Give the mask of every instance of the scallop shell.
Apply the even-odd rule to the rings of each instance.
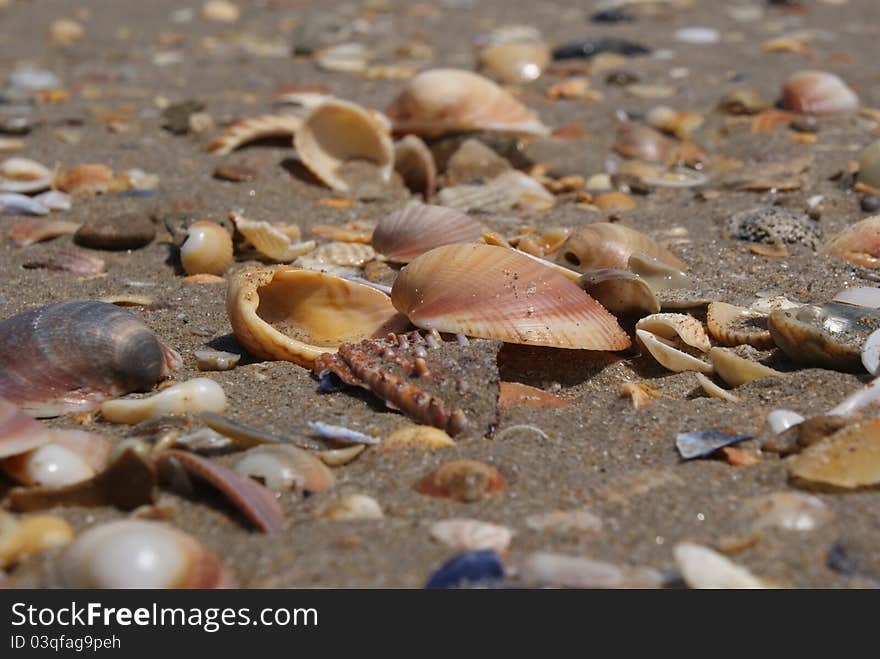
[[[227,312],[236,337],[248,351],[260,358],[292,361],[309,368],[320,354],[333,351],[341,344],[401,331],[407,326],[406,319],[396,313],[387,295],[368,286],[318,272],[281,266],[240,271],[231,278],[227,294]]]
[[[275,492],[294,490],[298,492],[313,493],[329,489],[335,485],[335,478],[332,471],[315,455],[294,446],[284,445],[262,445],[246,451],[236,463],[234,468],[237,473],[257,480]]]
[[[137,424],[143,421],[168,415],[207,412],[221,413],[226,407],[226,396],[221,386],[212,380],[203,377],[193,379],[167,388],[158,393],[146,398],[132,399],[120,399],[105,402],[99,407],[103,418],[113,423]]]
[[[49,188],[52,182],[52,172],[42,164],[27,158],[13,157],[0,162],[0,192],[8,192],[28,194],[42,191]]]
[[[205,221],[198,221],[189,226],[187,237],[180,249],[181,264],[188,275],[208,273],[207,274],[222,275],[233,262],[233,249],[231,236],[227,230],[217,223]]]
[[[579,270],[609,268],[628,269],[629,257],[635,253],[644,253],[666,264],[681,270],[685,270],[685,265],[667,249],[661,246],[648,236],[638,231],[617,223],[594,223],[574,232],[558,251],[557,261],[562,264]]]
[[[658,313],[641,318],[636,324],[636,329],[648,331],[656,336],[669,340],[680,340],[685,344],[704,352],[708,352],[711,346],[710,342],[701,322],[695,318],[686,314],[670,313]]]
[[[513,531],[507,527],[474,519],[456,518],[438,521],[431,526],[430,533],[434,539],[457,551],[472,551],[491,550],[501,554],[505,553],[514,535]]]
[[[208,150],[218,155],[226,155],[243,145],[254,140],[276,137],[293,136],[302,125],[303,119],[290,115],[263,115],[263,116],[247,119],[231,125],[218,135],[208,146]]]
[[[59,576],[63,586],[69,588],[219,588],[231,586],[231,578],[219,558],[190,536],[166,524],[137,520],[118,520],[89,528],[78,537],[65,553],[59,564]]]
[[[655,314],[660,311],[660,305],[650,286],[639,276],[627,271],[610,268],[588,271],[577,280],[577,285],[618,318],[622,316],[636,316],[640,317],[651,314]]]
[[[674,347],[646,330],[636,329],[636,336],[654,358],[667,369],[675,372],[694,371],[704,373],[713,373],[713,366]]]
[[[825,115],[854,110],[858,108],[859,102],[858,96],[851,90],[841,78],[828,72],[807,70],[798,72],[787,79],[783,88],[783,106],[787,109],[797,112],[814,115]]]
[[[33,309],[0,322],[0,394],[29,414],[39,417],[49,417],[71,412],[95,409],[102,400],[134,391],[147,391],[173,368],[179,356],[162,344],[137,316],[115,305],[90,301],[69,301]]]
[[[481,130],[507,132],[519,134],[547,135],[549,131],[538,118],[520,103],[509,93],[487,78],[469,71],[454,69],[433,69],[420,73],[407,82],[406,87],[385,112],[393,124],[395,132],[416,134],[424,136],[437,136],[452,132]]]
[[[880,215],[876,215],[864,219],[846,228],[827,242],[821,249],[821,253],[845,259],[853,263],[866,267],[880,267]]]
[[[289,225],[277,226],[265,221],[250,220],[235,212],[230,212],[229,217],[238,232],[264,257],[273,261],[282,262],[289,262],[298,257],[311,251],[315,248],[315,241],[293,242],[300,237],[299,227],[295,225]]]
[[[493,496],[500,495],[506,488],[506,481],[499,471],[493,467],[482,462],[471,460],[457,460],[443,465],[426,476],[416,483],[415,488],[419,493],[434,497],[449,498],[464,502],[472,502]]]
[[[409,190],[422,195],[425,200],[429,201],[434,195],[436,190],[437,168],[434,156],[423,140],[414,135],[406,135],[405,137],[394,143],[395,154],[394,159],[394,168],[401,177]]]
[[[392,289],[392,303],[418,327],[524,344],[594,350],[622,350],[630,345],[629,339],[611,315],[573,282],[525,255],[506,248],[481,244],[441,246],[415,259],[399,275]]]
[[[326,101],[312,110],[305,118],[302,126],[294,135],[294,145],[303,164],[324,183],[334,190],[348,193],[350,185],[340,173],[340,167],[353,160],[364,160],[375,164],[383,181],[389,181],[394,167],[394,148],[386,124],[373,113],[356,104],[334,99]]]
[[[857,178],[859,182],[863,183],[876,188],[880,188],[880,140],[873,142],[861,150],[858,157],[859,169]]]
[[[783,376],[782,373],[757,362],[739,356],[732,349],[717,347],[713,347],[708,353],[717,374],[728,384],[734,387],[762,378]]]
[[[374,248],[392,262],[407,263],[420,255],[437,247],[450,244],[478,242],[485,227],[469,216],[456,210],[445,207],[415,203],[382,218],[373,234],[372,243]]]
[[[725,346],[750,345],[758,349],[765,350],[773,348],[775,344],[767,327],[767,315],[754,310],[736,306],[721,302],[711,302],[708,308],[706,323],[710,334],[718,343]]]

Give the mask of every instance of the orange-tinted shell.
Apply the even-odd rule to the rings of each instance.
[[[858,96],[846,84],[841,78],[828,72],[807,70],[799,72],[791,76],[786,82],[783,89],[783,106],[787,109],[797,112],[814,115],[826,115],[858,109],[859,101]]]
[[[478,222],[462,212],[447,207],[423,204],[411,204],[400,210],[385,216],[379,223],[372,236],[373,248],[393,262],[407,263],[418,256],[436,247],[449,244],[475,242],[480,239],[484,227]]]
[[[472,502],[501,494],[506,488],[506,481],[500,472],[493,467],[482,462],[471,460],[457,460],[443,465],[418,481],[415,485],[416,492],[430,496],[453,499],[464,502]]]
[[[628,269],[629,257],[635,253],[643,253],[671,266],[683,270],[687,267],[668,250],[658,244],[650,237],[638,231],[616,223],[594,223],[574,232],[558,251],[558,262],[569,267],[574,267],[581,270],[608,268]]]
[[[828,241],[822,249],[821,253],[842,258],[866,267],[880,267],[880,215],[875,215],[864,219],[848,227]]]

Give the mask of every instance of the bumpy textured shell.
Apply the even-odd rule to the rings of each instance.
[[[791,76],[786,82],[783,89],[783,105],[786,109],[812,115],[825,115],[854,110],[859,106],[859,98],[846,84],[839,76],[830,73],[821,71],[801,71]]]
[[[24,411],[38,417],[49,417],[69,412],[94,409],[104,399],[135,391],[148,391],[167,373],[168,351],[137,316],[115,305],[91,301],[70,301],[49,305],[28,311],[0,322],[0,395],[17,405]]]
[[[583,271],[587,269],[612,268],[627,269],[630,256],[635,253],[644,253],[662,262],[684,271],[685,265],[667,249],[661,246],[648,236],[638,231],[616,223],[594,223],[574,232],[558,251],[558,262],[569,267],[574,267]]]
[[[412,261],[400,274],[392,289],[392,303],[418,327],[447,332],[459,332],[476,337],[497,339],[512,343],[595,350],[621,350],[630,346],[630,340],[611,314],[573,282],[528,256],[506,248],[482,244],[462,244],[436,248]]]
[[[227,312],[236,337],[248,351],[260,358],[292,361],[310,369],[319,354],[334,351],[343,343],[381,336],[393,331],[402,331],[407,325],[406,319],[395,312],[387,295],[371,287],[320,272],[283,266],[240,271],[231,278],[227,293]]]
[[[453,69],[433,69],[421,73],[412,78],[398,97],[386,110],[386,114],[392,121],[396,132],[435,136],[451,132],[481,130],[542,135],[548,134],[548,130],[537,117],[520,103],[508,92],[489,79],[468,71]]]
[[[399,263],[407,263],[418,256],[434,248],[448,244],[477,242],[480,238],[485,227],[467,215],[456,210],[440,206],[421,204],[411,204],[398,211],[387,215],[380,221],[373,234],[372,243],[374,248],[390,260]]]

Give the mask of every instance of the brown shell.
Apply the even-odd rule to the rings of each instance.
[[[620,224],[619,223],[593,223],[573,233],[558,251],[557,262],[580,270],[608,268],[628,269],[629,257],[635,253],[644,253],[662,262],[682,270],[687,268],[675,255],[645,234]]]
[[[464,502],[471,502],[502,494],[506,488],[506,481],[500,472],[495,468],[482,462],[471,460],[457,460],[443,465],[418,481],[414,487],[417,492],[434,497],[449,498]]]
[[[783,106],[787,109],[797,112],[814,115],[825,115],[854,110],[858,108],[859,102],[858,96],[851,90],[841,78],[834,74],[828,72],[808,70],[798,72],[788,78],[783,88]]]
[[[392,289],[392,303],[417,327],[523,344],[594,350],[621,350],[629,347],[630,341],[613,316],[572,281],[524,254],[499,246],[480,244],[465,244],[439,247],[415,259],[401,272]]]
[[[484,229],[483,225],[462,212],[445,207],[423,204],[410,204],[404,208],[386,216],[380,221],[373,234],[372,241],[373,247],[391,261],[401,263],[407,263],[422,254],[442,245],[478,242]]]
[[[628,122],[621,125],[618,130],[617,139],[613,147],[616,152],[626,158],[631,158],[649,162],[666,162],[672,154],[675,147],[675,142],[658,131],[646,125]]]

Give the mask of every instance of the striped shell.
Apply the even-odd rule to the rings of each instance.
[[[638,231],[616,223],[593,223],[573,233],[559,250],[558,262],[569,267],[574,267],[580,270],[606,268],[628,269],[629,257],[635,253],[645,253],[658,260],[681,270],[685,270],[685,265],[667,249],[661,246],[648,236]]]
[[[380,221],[373,234],[372,241],[373,247],[391,261],[401,263],[407,263],[420,255],[437,247],[449,244],[475,242],[479,240],[484,228],[481,224],[464,213],[446,207],[415,203],[388,215]]]
[[[520,103],[508,92],[489,79],[469,71],[454,69],[432,69],[421,73],[412,78],[398,97],[386,110],[386,115],[392,120],[395,132],[410,133],[427,136],[437,136],[451,132],[480,130],[542,135],[548,134],[548,130],[537,117]]]
[[[218,155],[226,155],[243,145],[249,142],[270,137],[276,137],[293,136],[302,124],[302,118],[290,115],[265,115],[257,117],[246,119],[231,125],[219,134],[208,146],[208,150]]]
[[[284,266],[241,270],[231,278],[227,293],[227,310],[234,333],[243,346],[252,354],[263,359],[286,360],[311,368],[315,358],[324,352],[333,352],[341,344],[384,335],[392,331],[401,331],[407,326],[406,319],[396,313],[387,295],[371,287],[320,272]]]
[[[767,314],[721,302],[711,302],[708,307],[706,323],[710,334],[716,341],[725,346],[733,346],[747,344],[759,349],[772,349],[775,345],[767,327]]]
[[[498,246],[481,244],[465,244],[439,247],[415,259],[400,274],[393,287],[392,302],[417,327],[523,344],[594,350],[621,350],[630,346],[630,340],[611,314],[570,280],[524,254]]]

